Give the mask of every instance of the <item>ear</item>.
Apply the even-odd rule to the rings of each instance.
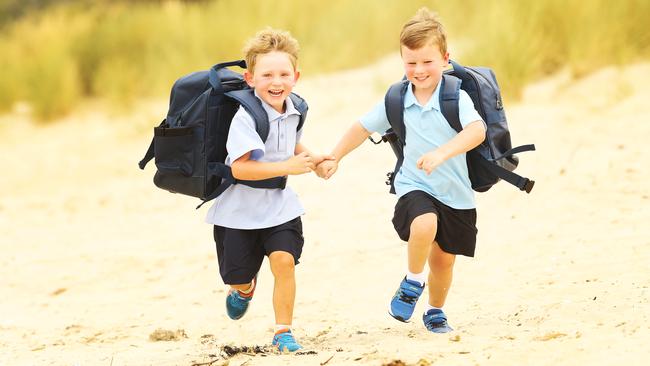
[[[297,69],[294,73],[294,77],[293,84],[295,85],[298,80],[300,76],[300,73]]]
[[[449,59],[450,55],[449,52],[446,52],[444,56],[443,54],[443,59],[446,65],[447,64],[449,63]]]
[[[247,70],[243,72],[243,75],[244,79],[248,85],[252,88],[254,87],[253,76],[254,75]]]

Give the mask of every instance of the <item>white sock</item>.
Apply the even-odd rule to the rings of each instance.
[[[433,309],[442,310],[442,308],[435,307],[430,305],[430,304],[427,303],[426,307],[424,311],[425,316],[428,311]]]
[[[277,324],[275,326],[275,333],[277,333],[282,330],[291,330],[291,325]]]
[[[426,276],[424,271],[420,273],[414,274],[416,273],[412,273],[407,270],[407,272],[406,276],[407,280],[414,281],[418,282],[421,286],[424,286],[426,280]]]

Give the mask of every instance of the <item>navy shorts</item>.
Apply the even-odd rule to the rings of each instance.
[[[395,207],[394,217],[392,221],[395,229],[401,239],[407,242],[410,236],[410,227],[412,222],[416,217],[428,213],[434,213],[437,218],[437,229],[435,240],[443,251],[448,253],[473,257],[475,252],[477,231],[476,224],[476,209],[456,209],[449,207],[423,191],[415,190],[400,197]]]
[[[268,228],[247,230],[241,229],[234,229],[214,225],[214,238],[216,245],[220,274],[224,283],[233,285],[250,283],[257,274],[263,261],[264,257],[275,251],[284,251],[293,255],[295,264],[298,264],[304,242],[301,219],[298,217],[283,224]]]

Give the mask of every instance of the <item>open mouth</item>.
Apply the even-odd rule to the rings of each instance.
[[[283,91],[281,90],[269,90],[268,92],[271,96],[278,97],[282,95]]]
[[[415,81],[416,80],[421,82],[426,80],[427,78],[428,80],[428,76],[421,76],[419,77],[415,77]]]

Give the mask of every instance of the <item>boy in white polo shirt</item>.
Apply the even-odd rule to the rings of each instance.
[[[389,312],[395,319],[406,322],[411,318],[417,301],[424,290],[426,281],[429,285],[429,300],[423,316],[424,325],[430,332],[441,333],[452,331],[442,310],[452,279],[455,255],[473,256],[476,242],[476,216],[475,203],[467,168],[465,153],[484,141],[486,129],[469,96],[461,89],[459,103],[459,117],[463,130],[459,134],[454,131],[441,113],[439,97],[442,74],[449,60],[444,29],[434,14],[423,8],[403,26],[400,38],[400,51],[409,85],[404,96],[403,115],[405,130],[404,161],[394,180],[396,194],[399,198],[395,208],[393,224],[400,238],[408,243],[408,264],[406,273],[391,301]],[[337,169],[339,160],[356,148],[373,132],[385,133],[390,127],[383,100],[346,132],[332,152],[336,160],[323,162],[318,167],[318,175],[328,179]],[[430,271],[427,278],[423,269],[428,261]]]
[[[292,352],[301,348],[291,331],[296,286],[294,268],[300,257],[304,241],[300,216],[305,212],[297,196],[290,188],[280,189],[253,188],[242,184],[234,184],[218,197],[207,214],[206,221],[214,226],[214,233],[221,277],[231,288],[226,299],[227,315],[235,320],[241,318],[247,310],[256,286],[256,277],[265,256],[269,257],[270,265],[274,278],[273,305],[275,314],[276,330],[272,344],[282,351]],[[297,42],[288,32],[267,29],[260,32],[248,42],[244,50],[247,67],[244,78],[253,89],[269,119],[269,134],[265,143],[257,134],[253,117],[241,106],[232,120],[228,136],[226,164],[231,166],[234,179],[251,181],[309,173],[324,157],[313,154],[299,142],[302,130],[297,131],[300,114],[289,97],[299,76],[296,66],[299,46]]]

